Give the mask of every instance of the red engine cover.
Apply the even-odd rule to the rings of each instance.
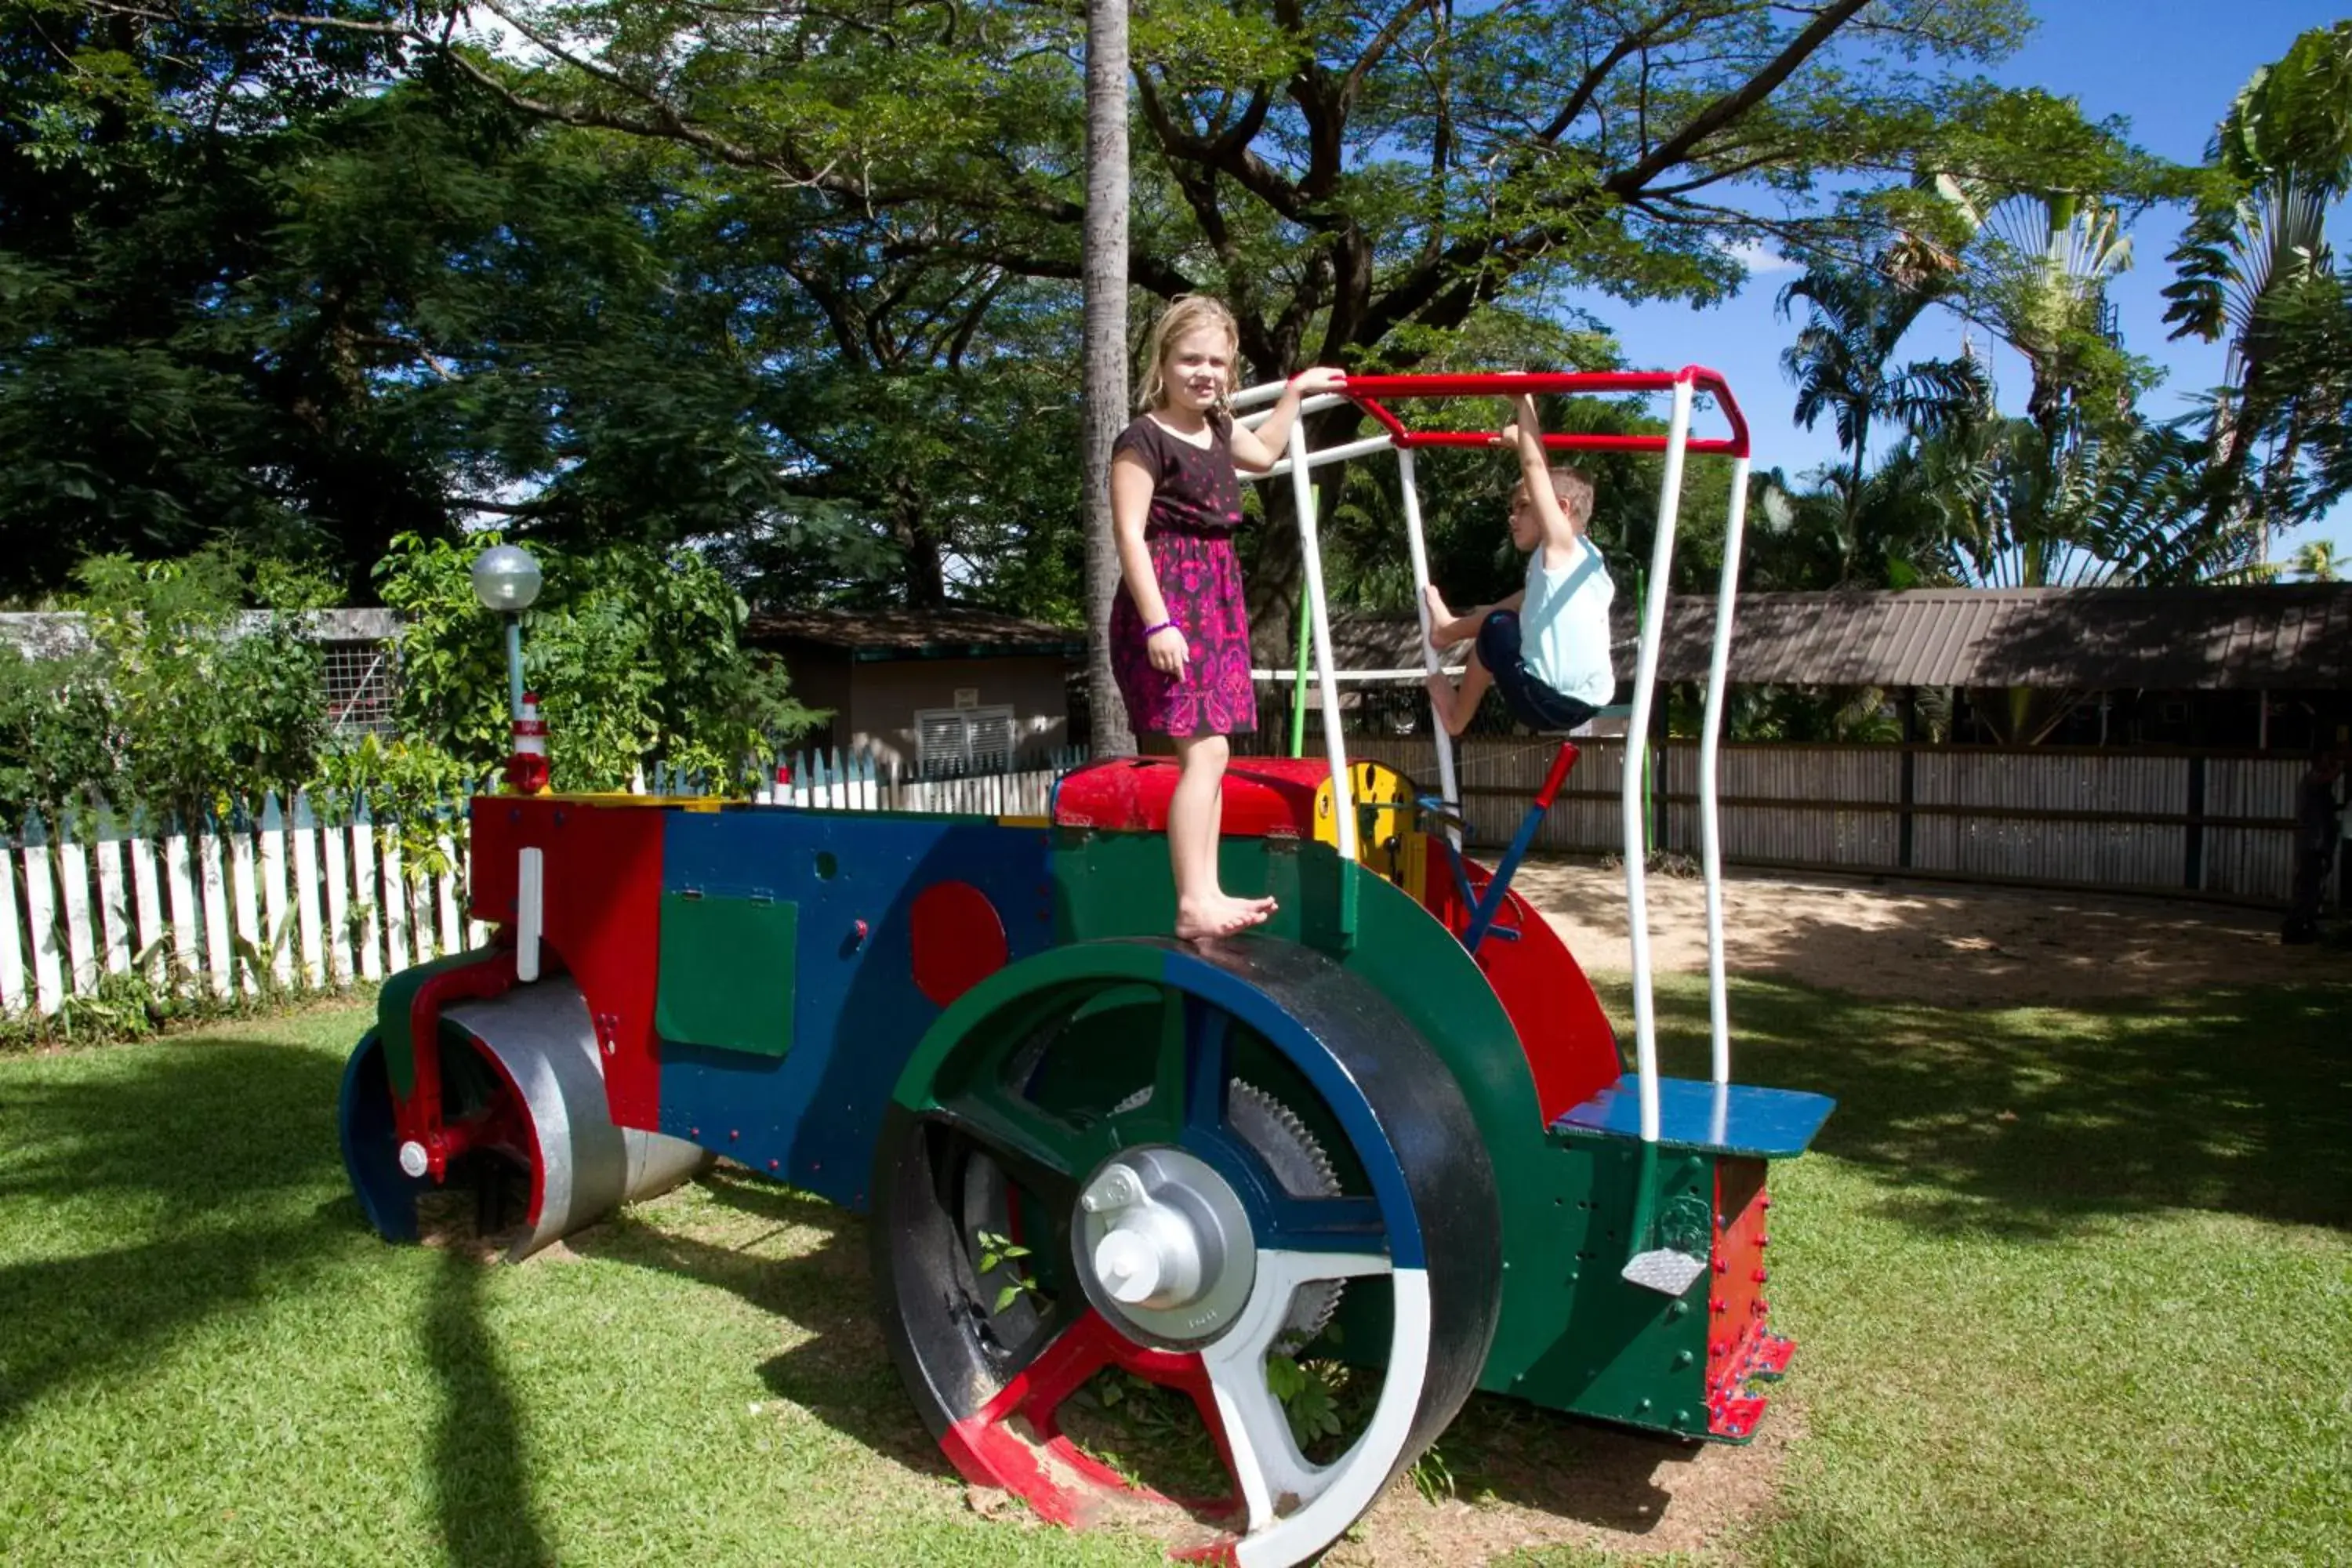
[[[1109,758],[1073,772],[1062,780],[1054,796],[1053,816],[1058,826],[1119,830],[1165,831],[1169,804],[1181,772],[1175,759],[1150,757]],[[1316,794],[1329,776],[1328,763],[1323,759],[1238,757],[1230,762],[1223,783],[1222,833],[1245,837],[1285,837],[1311,839],[1316,836]]]

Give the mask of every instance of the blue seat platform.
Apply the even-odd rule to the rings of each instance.
[[[1732,1084],[1719,1089],[1709,1081],[1664,1078],[1659,1080],[1660,1147],[1769,1160],[1801,1155],[1834,1106],[1834,1100],[1817,1093]],[[1554,1132],[1581,1132],[1639,1140],[1641,1131],[1638,1076],[1630,1074],[1560,1116],[1551,1126]]]

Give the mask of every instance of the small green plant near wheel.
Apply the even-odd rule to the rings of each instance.
[[[1034,1276],[1024,1270],[1016,1270],[1008,1266],[1031,1256],[1031,1249],[1018,1245],[1003,1235],[988,1231],[979,1231],[974,1237],[982,1250],[976,1268],[982,1274],[992,1273],[1002,1268],[1005,1268],[1005,1281],[1001,1287],[994,1300],[992,1311],[1001,1314],[1024,1294],[1034,1294],[1040,1289]]]

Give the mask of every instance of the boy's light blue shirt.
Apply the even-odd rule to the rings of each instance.
[[[1559,568],[1546,568],[1542,544],[1530,552],[1521,609],[1522,656],[1533,676],[1553,690],[1597,708],[1607,706],[1614,697],[1616,682],[1610,660],[1613,584],[1597,551],[1584,538],[1578,539],[1574,561]]]

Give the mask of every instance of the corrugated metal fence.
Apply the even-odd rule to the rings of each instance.
[[[2179,892],[2279,904],[2290,896],[2295,787],[2307,764],[2299,759],[2246,753],[2061,749],[1762,743],[1723,747],[1719,784],[1725,857],[1728,863]],[[1503,843],[1516,828],[1553,754],[1555,742],[1473,738],[1460,750],[1465,813],[1478,842]],[[1537,839],[1538,848],[1612,853],[1622,848],[1622,740],[1580,741],[1580,761]],[[1656,848],[1698,854],[1696,742],[1679,740],[1661,747],[1651,782]],[[1387,761],[1429,788],[1437,775],[1429,741],[1351,740],[1351,754]]]

